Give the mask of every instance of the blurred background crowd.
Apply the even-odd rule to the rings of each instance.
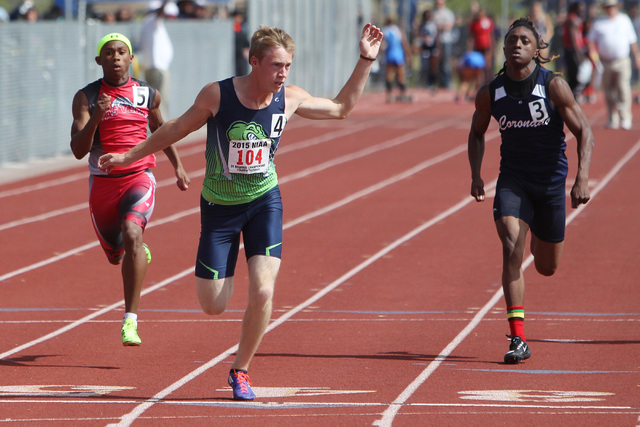
[[[427,88],[434,92],[444,90],[454,92],[456,103],[472,102],[476,89],[483,83],[491,80],[502,64],[502,39],[510,22],[519,17],[530,17],[541,36],[549,45],[542,53],[550,58],[556,58],[546,67],[562,73],[566,77],[580,102],[594,102],[601,75],[601,65],[592,60],[588,71],[582,59],[589,58],[587,36],[594,19],[605,14],[603,5],[606,0],[471,0],[369,0],[373,5],[375,23],[387,33],[386,54],[380,60],[372,81],[386,87],[389,101],[411,102],[410,88]],[[235,20],[236,33],[243,35],[236,43],[245,44],[249,32],[245,27],[246,8],[252,3],[247,0],[178,0],[166,15],[166,19]],[[49,20],[78,19],[78,0],[0,0],[0,22],[24,21],[35,22]],[[86,3],[85,19],[106,22],[142,21],[148,13],[149,1],[116,1],[94,0]],[[632,22],[636,33],[640,33],[639,0],[620,0],[619,7],[621,14],[627,15]],[[639,73],[636,61],[632,61],[632,84],[635,103],[640,102]],[[238,72],[247,72],[246,68],[238,66]],[[584,65],[579,76],[576,66]]]

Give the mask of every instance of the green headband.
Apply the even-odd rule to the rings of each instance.
[[[128,38],[123,35],[119,33],[110,33],[103,37],[98,44],[97,49],[97,56],[100,56],[101,51],[105,44],[111,41],[120,41],[124,43],[128,48],[130,54],[133,54],[131,44]]]

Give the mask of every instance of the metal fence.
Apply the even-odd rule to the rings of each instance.
[[[96,44],[104,34],[116,31],[127,35],[135,44],[142,22],[108,24],[97,22],[64,21],[31,23],[11,22],[0,25],[0,165],[69,154],[72,98],[79,89],[102,76],[102,70],[94,61]],[[247,29],[250,34],[261,24],[277,26],[288,32],[296,43],[296,54],[288,83],[302,86],[312,94],[320,96],[335,96],[350,75],[358,58],[358,42],[363,18],[368,19],[371,9],[369,0],[249,0]],[[192,103],[200,89],[208,82],[231,76],[234,71],[234,35],[231,21],[191,21],[167,21],[167,28],[174,46],[174,58],[171,68],[171,89],[168,119],[182,114]]]
[[[102,70],[95,61],[97,43],[103,35],[116,31],[127,35],[134,44],[142,23],[120,24],[61,22],[40,22],[35,24],[11,23],[0,25],[0,165],[9,162],[22,162],[36,158],[44,158],[69,153],[70,130],[72,121],[71,106],[74,94],[88,83],[102,77]],[[170,70],[172,80],[168,118],[178,116],[189,107],[204,84],[231,75],[234,69],[233,32],[231,22],[204,22],[181,21],[166,23],[174,48],[174,60]]]

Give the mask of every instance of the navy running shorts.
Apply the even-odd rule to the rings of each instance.
[[[201,232],[195,269],[195,276],[206,279],[220,279],[233,276],[238,256],[240,243],[240,236],[242,232],[245,253],[247,260],[254,255],[262,255],[281,258],[283,227],[283,210],[280,191],[278,185],[252,202],[236,205],[222,205],[209,203],[201,195]]]
[[[546,242],[557,243],[564,241],[565,232],[566,198],[565,181],[558,184],[544,184],[528,182],[523,179],[508,174],[500,173],[497,183],[493,209],[494,220],[507,216],[512,216],[520,219],[528,224],[532,233],[539,239]]]

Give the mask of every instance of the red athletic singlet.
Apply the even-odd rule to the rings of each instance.
[[[89,167],[91,175],[105,175],[97,166],[99,157],[105,153],[122,153],[142,142],[147,138],[147,120],[150,108],[153,104],[156,93],[155,89],[136,79],[130,78],[128,82],[120,86],[111,86],[102,79],[95,81],[82,89],[88,99],[90,113],[92,113],[98,98],[104,93],[111,97],[111,107],[102,120],[95,135],[89,158]],[[110,174],[123,174],[143,170],[156,165],[155,155],[150,155],[126,167],[115,167]]]

